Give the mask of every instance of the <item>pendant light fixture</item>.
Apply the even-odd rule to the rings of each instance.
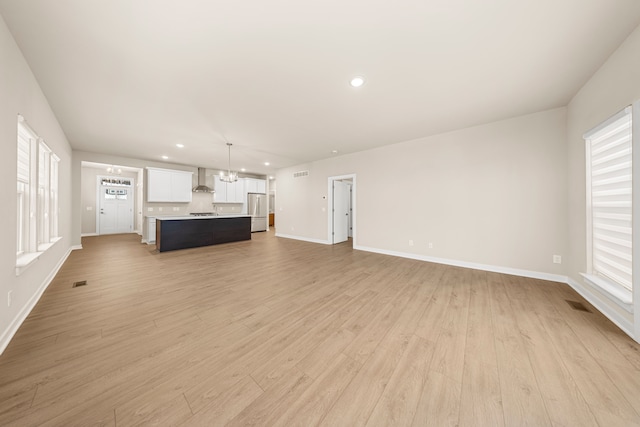
[[[220,174],[220,180],[227,183],[236,182],[238,178],[238,175],[236,171],[231,172],[231,153],[230,155],[232,143],[229,143],[227,140],[226,144],[228,147],[228,168],[226,173],[221,171]]]

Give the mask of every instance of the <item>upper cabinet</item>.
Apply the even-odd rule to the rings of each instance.
[[[245,187],[246,193],[266,193],[266,180],[261,179],[249,178],[245,178]]]
[[[245,182],[245,178],[239,178],[237,181],[229,183],[222,181],[219,176],[215,176],[215,185],[214,202],[219,203],[243,203],[246,201]]]
[[[192,172],[154,168],[147,167],[147,202],[173,202],[190,203],[192,200]]]

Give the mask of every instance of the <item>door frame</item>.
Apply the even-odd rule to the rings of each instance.
[[[101,235],[100,230],[100,206],[102,193],[101,192],[102,185],[101,184],[101,179],[106,178],[114,178],[114,175],[96,175],[96,209],[95,207],[96,214],[96,218],[95,235]],[[137,194],[136,178],[128,177],[124,178],[130,179],[132,183],[130,187],[125,187],[129,189],[133,192],[132,207],[131,216],[132,224],[132,228],[131,233],[137,233],[136,229],[136,215],[135,211],[136,205],[136,200],[135,198]]]
[[[353,247],[355,248],[357,244],[357,213],[357,196],[356,198],[357,193],[356,174],[348,174],[328,177],[328,207],[327,211],[328,217],[328,223],[327,240],[328,244],[333,245],[333,238],[334,218],[333,211],[334,207],[333,196],[334,196],[333,185],[333,181],[341,181],[349,179],[352,181],[351,202],[352,210],[351,214],[352,218],[352,232],[353,236],[352,239]]]

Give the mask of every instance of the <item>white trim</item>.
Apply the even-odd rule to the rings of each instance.
[[[83,249],[82,245],[73,245],[71,248],[71,250],[81,250]]]
[[[96,233],[81,233],[81,237],[88,237],[97,236],[100,234]]]
[[[38,245],[38,252],[32,252],[24,253],[17,257],[16,262],[16,276],[20,275],[31,265],[37,261],[42,254],[43,254],[56,243],[62,239],[62,237],[55,237],[49,243]]]
[[[632,336],[636,341],[640,342],[640,273],[640,256],[632,256],[632,268],[635,273],[632,278],[633,283],[632,290],[632,297],[634,309],[634,324],[631,329],[635,332]],[[632,197],[632,209],[633,239],[632,244],[635,249],[640,248],[640,227],[637,226],[640,224],[640,197],[636,197],[638,193],[633,190],[635,194]],[[636,100],[632,105],[632,147],[634,147],[634,142],[639,140],[640,132],[640,101]],[[634,166],[632,173],[632,187],[636,189],[640,188],[640,173],[635,173],[639,170],[640,160],[640,149],[632,148],[632,161]]]
[[[500,273],[544,280],[563,283],[567,282],[567,276],[553,274],[513,268],[475,263],[457,260],[441,258],[429,256],[407,253],[354,245],[354,249],[412,259],[460,267]]]
[[[606,293],[610,300],[614,302],[629,313],[633,313],[632,292],[614,282],[611,282],[598,276],[585,273],[580,273],[580,274],[588,284],[596,287]]]
[[[632,106],[630,105],[615,113],[615,114],[588,131],[583,134],[583,139],[587,140],[593,137],[596,133],[605,128],[616,121],[627,115],[631,112]]]
[[[350,174],[328,177],[328,220],[327,240],[328,244],[333,244],[333,208],[334,210],[333,201],[333,182],[339,180],[345,180],[350,179],[352,180],[351,195],[352,209],[351,213],[352,223],[352,239],[354,247],[357,243],[357,228],[356,224],[357,212],[357,187],[356,182],[357,178],[355,173]]]
[[[95,222],[95,233],[87,233],[86,236],[99,236],[101,231],[100,227],[101,217],[100,213],[102,197],[102,187],[109,187],[109,185],[102,185],[102,179],[112,178],[114,175],[96,175],[97,180],[96,185],[96,206],[95,213],[96,217]],[[126,179],[130,179],[132,183],[131,185],[122,187],[132,190],[132,197],[135,198],[139,190],[136,184],[136,178],[126,177]],[[136,199],[131,199],[131,228],[136,227],[136,215],[135,211],[136,203]],[[158,168],[148,168],[146,169],[156,169]],[[131,230],[128,232],[137,232]],[[114,233],[118,235],[122,233]]]
[[[602,299],[596,295],[590,290],[568,276],[566,283],[570,286],[610,320],[624,332],[637,342],[640,342],[633,334],[633,324],[627,320],[619,313],[602,304]]]
[[[326,245],[331,245],[330,241],[318,239],[308,238],[300,236],[289,235],[277,233],[274,235],[277,237],[290,239],[303,241],[313,243],[323,244]]]
[[[18,276],[24,272],[29,266],[39,259],[39,257],[45,252],[27,252],[29,253],[24,253],[19,256],[16,261],[16,266],[15,268],[16,276]]]
[[[27,303],[0,336],[0,355],[2,354],[22,324],[24,322],[54,278],[70,254],[74,247],[71,247],[52,270],[38,289],[32,296]]]

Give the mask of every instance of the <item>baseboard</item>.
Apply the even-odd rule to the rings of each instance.
[[[493,272],[531,278],[563,283],[567,282],[566,276],[520,269],[475,263],[443,258],[400,252],[356,245],[354,249],[358,250],[418,260],[466,268]]]
[[[598,298],[592,291],[568,276],[566,283],[598,310],[616,325],[624,332],[637,342],[640,342],[634,335],[634,327],[633,323],[627,320],[616,311],[612,310],[601,302],[601,298]]]
[[[316,243],[328,245],[331,243],[325,240],[308,238],[298,236],[282,234],[276,232],[275,236],[277,237],[290,239],[303,241],[312,243]]]
[[[82,232],[81,237],[88,237],[97,236],[100,234],[96,233],[83,233]]]
[[[569,277],[561,275],[490,265],[419,255],[361,246],[354,246],[354,249],[394,256],[436,263],[499,273],[569,284],[568,285],[572,288],[630,337],[636,341],[640,342],[634,335],[634,325],[626,319],[619,313],[602,304],[601,299],[596,296],[592,291]]]
[[[60,269],[69,256],[71,252],[75,247],[70,247],[65,254],[59,261],[55,267],[47,276],[36,292],[31,297],[6,330],[0,336],[0,356],[7,347],[22,324],[26,319],[50,284],[53,280]]]
[[[83,249],[82,245],[74,245],[69,249],[74,250],[81,250]]]

